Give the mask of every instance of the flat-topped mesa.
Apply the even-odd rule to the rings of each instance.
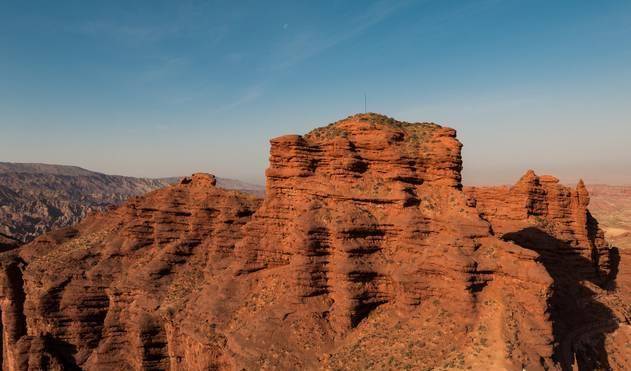
[[[559,369],[555,345],[577,336],[573,329],[608,323],[612,316],[589,296],[581,281],[593,280],[595,263],[602,268],[600,231],[586,209],[589,199],[582,183],[574,190],[559,185],[557,179],[528,173],[514,187],[460,189],[460,145],[453,130],[433,124],[408,124],[374,114],[353,116],[302,136],[285,136],[273,140],[266,199],[215,187],[215,176],[198,173],[164,189],[129,199],[123,206],[90,217],[73,228],[52,232],[16,249],[0,252],[0,335],[3,339],[0,361],[3,370],[44,369],[224,370],[277,369]],[[576,359],[599,353],[580,342]],[[584,363],[582,369],[608,368]]]
[[[461,144],[456,138],[456,131],[431,123],[410,123],[398,121],[382,115],[370,113],[355,115],[314,130],[303,136],[295,135],[282,136],[271,140],[270,166],[267,171],[268,190],[292,188],[298,181],[301,188],[317,193],[325,193],[350,197],[366,197],[390,199],[401,198],[400,192],[408,185],[430,184],[440,186],[461,187]]]
[[[250,317],[242,329],[268,327],[268,318],[280,316],[274,313],[295,313],[283,320],[282,327],[294,329],[281,337],[289,342],[299,343],[317,333],[320,339],[309,347],[327,349],[327,341],[336,341],[357,330],[371,332],[380,321],[372,321],[373,313],[397,313],[406,318],[412,318],[436,305],[449,312],[449,318],[465,318],[477,310],[477,303],[485,301],[484,296],[511,291],[513,279],[522,280],[533,284],[503,304],[511,316],[521,317],[518,306],[538,307],[543,314],[545,302],[541,294],[550,282],[544,271],[534,260],[534,254],[517,250],[515,246],[491,237],[488,223],[480,218],[476,209],[468,205],[460,186],[461,147],[454,130],[433,124],[409,124],[374,114],[352,116],[304,135],[283,136],[272,140],[270,166],[267,171],[267,194],[261,206],[244,227],[244,238],[235,245],[238,269],[231,290],[250,282],[249,291],[271,294],[268,303],[247,310]],[[437,330],[463,334],[457,339],[466,339],[466,324],[447,324],[434,315],[435,321],[425,320],[422,332],[435,334]],[[536,345],[523,347],[515,358],[545,354],[547,350]],[[546,335],[547,328],[534,326],[518,330],[523,334],[536,331],[538,340]],[[423,345],[424,350],[450,347],[454,342]],[[403,336],[413,338],[418,328],[410,327]],[[512,264],[515,254],[520,256],[520,264]],[[249,341],[263,343],[265,334],[258,339]],[[204,296],[215,297],[214,291]]]

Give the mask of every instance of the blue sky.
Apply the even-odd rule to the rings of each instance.
[[[368,96],[368,110],[411,121],[433,121],[457,129],[463,145],[465,184],[512,183],[529,167],[571,183],[582,177],[589,182],[631,184],[631,1],[446,0],[424,1],[102,1],[0,1],[0,161],[63,163],[115,174],[161,177],[207,171],[226,177],[262,182],[268,158],[268,139],[284,134],[301,133],[363,110],[364,91]]]

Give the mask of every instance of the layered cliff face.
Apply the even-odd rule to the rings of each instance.
[[[512,187],[469,187],[465,191],[474,201],[483,218],[489,221],[496,233],[508,239],[516,239],[520,235],[508,235],[532,228],[546,232],[549,236],[565,243],[572,255],[591,262],[591,279],[607,280],[607,276],[611,271],[609,256],[611,252],[597,221],[592,216],[587,207],[590,201],[588,191],[581,180],[574,189],[559,184],[559,180],[551,176],[538,176],[531,169]],[[559,258],[565,259],[564,253],[560,252]],[[570,268],[566,260],[565,265]]]
[[[261,202],[256,197],[215,188],[215,178],[205,174],[196,174],[177,185],[153,192],[141,198],[134,198],[118,209],[106,214],[94,215],[75,227],[56,231],[44,236],[29,244],[1,256],[2,270],[0,300],[3,334],[3,366],[4,370],[71,369],[164,369],[169,365],[165,327],[168,323],[168,316],[178,310],[184,296],[205,281],[206,267],[209,260],[218,270],[241,236],[241,228]]]
[[[587,208],[589,201],[588,191],[581,180],[575,188],[563,186],[553,176],[537,176],[531,169],[514,186],[492,187],[473,187],[465,189],[471,203],[476,205],[482,218],[489,221],[496,236],[538,253],[538,260],[544,265],[554,282],[548,302],[548,310],[556,341],[555,352],[562,367],[569,369],[574,361],[582,369],[624,369],[631,367],[630,360],[625,356],[620,357],[620,349],[608,351],[606,345],[616,346],[611,339],[622,336],[628,339],[629,334],[628,327],[617,331],[620,323],[627,323],[629,317],[628,292],[631,287],[628,279],[617,280],[620,267],[620,254],[618,249],[605,241],[603,232]]]
[[[376,369],[393,368],[553,369],[562,367],[562,356],[577,354],[581,362],[595,362],[589,352],[598,348],[569,339],[570,350],[555,345],[568,330],[551,309],[558,301],[558,272],[541,248],[560,254],[569,249],[590,262],[589,279],[603,287],[613,282],[613,264],[605,260],[604,241],[585,211],[587,195],[572,192],[556,206],[551,200],[565,198],[563,189],[541,191],[543,182],[539,177],[523,199],[521,192],[476,189],[462,192],[460,145],[452,129],[425,123],[405,123],[374,114],[356,115],[301,136],[284,136],[272,140],[265,200],[216,188],[213,176],[198,174],[180,184],[131,200],[116,210],[92,217],[74,227],[45,235],[32,243],[0,255],[3,367],[9,370],[48,368],[190,370],[221,369]],[[548,237],[519,234],[532,226]],[[578,290],[567,293],[567,297],[584,298]],[[507,199],[494,205],[494,196]]]
[[[285,136],[272,140],[266,199],[244,231],[246,237],[237,244],[239,282],[255,282],[254,292],[270,292],[249,311],[243,329],[235,329],[238,339],[255,336],[255,340],[238,346],[253,352],[240,354],[240,363],[256,369],[259,355],[266,352],[289,366],[294,362],[307,362],[312,367],[324,363],[334,368],[461,365],[479,359],[500,364],[538,359],[538,352],[546,354],[546,328],[523,328],[524,337],[515,342],[532,342],[520,349],[506,349],[500,334],[504,332],[501,316],[493,318],[489,313],[497,311],[516,320],[510,324],[518,327],[527,305],[539,306],[543,315],[549,279],[544,270],[533,261],[533,255],[490,237],[488,224],[479,218],[460,190],[461,145],[455,138],[455,131],[432,124],[406,124],[380,116],[358,115],[314,131],[304,136]],[[284,340],[271,351],[263,340],[272,336]],[[498,344],[505,352],[501,359],[488,361]],[[270,327],[264,323],[278,317],[278,324]],[[518,286],[526,287],[527,294],[517,295]],[[247,334],[253,328],[267,329]],[[522,263],[527,270],[516,269]],[[244,311],[237,306],[231,311]]]

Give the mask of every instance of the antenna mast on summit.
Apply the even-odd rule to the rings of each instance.
[[[365,113],[367,113],[367,100],[366,93],[364,93],[364,96],[365,100],[364,98],[365,108]]]

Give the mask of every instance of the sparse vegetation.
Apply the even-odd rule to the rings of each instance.
[[[327,140],[337,137],[347,138],[350,134],[344,128],[340,127],[345,123],[352,120],[360,121],[370,123],[370,127],[385,126],[402,131],[406,136],[407,143],[416,147],[419,143],[424,142],[428,134],[441,126],[434,123],[420,122],[413,123],[398,121],[392,118],[383,115],[371,113],[350,116],[344,119],[330,124],[326,126],[315,129],[304,136],[308,139]]]

